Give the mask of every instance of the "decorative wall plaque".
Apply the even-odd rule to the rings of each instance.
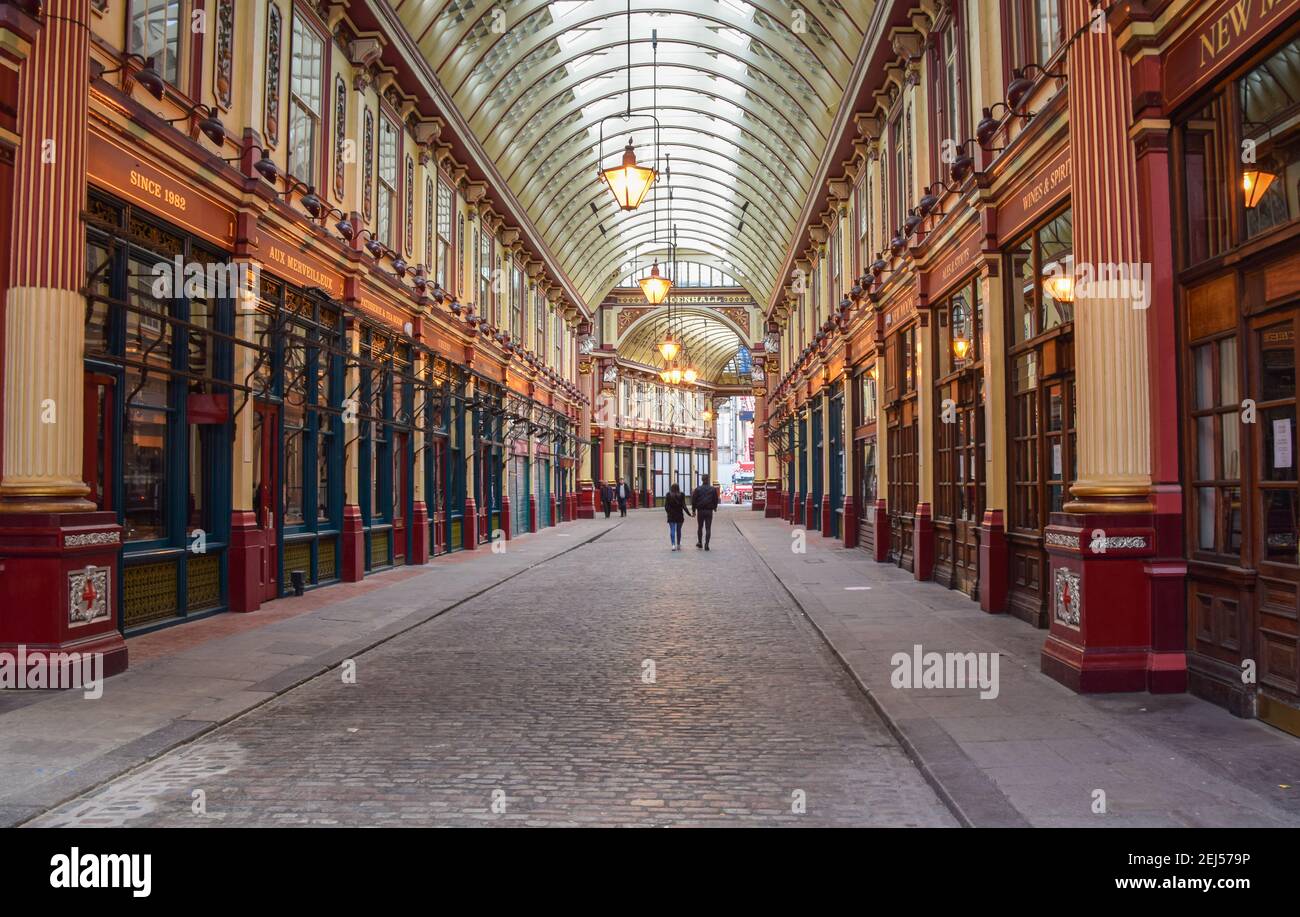
[[[233,47],[235,7],[234,0],[218,0],[216,12],[216,25],[214,71],[214,94],[219,107],[228,111],[232,103],[233,73]]]
[[[363,136],[364,178],[363,201],[363,215],[367,223],[372,219],[372,214],[374,163],[374,118],[371,110],[366,108],[364,117]]]
[[[69,626],[73,627],[86,625],[109,617],[110,599],[109,568],[88,565],[80,571],[69,571]]]
[[[1056,621],[1077,630],[1080,625],[1081,591],[1081,579],[1077,573],[1065,567],[1059,567],[1054,570],[1053,599],[1054,616]]]
[[[273,2],[268,5],[267,33],[268,37],[266,68],[266,105],[264,131],[266,143],[273,148],[278,143],[279,137],[280,102],[281,46],[282,17],[279,6]]]
[[[336,78],[335,95],[335,120],[334,125],[335,133],[334,156],[334,193],[339,202],[345,201],[346,187],[346,168],[345,153],[346,149],[347,91],[346,84],[341,75]]]

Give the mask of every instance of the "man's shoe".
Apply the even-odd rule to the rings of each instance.
[[[710,549],[708,545],[705,545],[704,548],[705,551],[709,551]]]
[[[696,544],[697,549],[702,547],[702,545],[701,544],[697,542],[697,546]]]

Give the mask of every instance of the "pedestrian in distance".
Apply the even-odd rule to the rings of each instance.
[[[714,512],[720,504],[720,497],[717,487],[711,485],[706,475],[700,484],[692,493],[691,502],[697,521],[697,547],[708,552],[711,536],[711,530]]]
[[[616,496],[621,517],[627,516],[627,506],[631,491],[625,479],[621,479],[617,487]]]
[[[601,485],[600,497],[605,518],[610,518],[612,508],[613,494],[613,486],[607,482]]]
[[[686,508],[686,496],[675,482],[666,496],[664,506],[666,511],[670,537],[671,550],[680,551],[681,533],[685,515],[694,515]]]

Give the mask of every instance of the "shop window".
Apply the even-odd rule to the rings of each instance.
[[[1063,37],[1063,20],[1061,8],[1061,0],[1033,0],[1034,30],[1036,54],[1036,63],[1043,64],[1050,60],[1062,43]]]
[[[168,83],[177,84],[179,80],[183,35],[188,33],[183,0],[130,0],[130,33],[129,50],[146,58],[153,58],[156,71]]]
[[[525,292],[523,282],[523,274],[512,259],[510,264],[511,312],[511,338],[522,346],[524,342],[524,308]]]
[[[1242,543],[1241,470],[1241,434],[1238,351],[1236,336],[1232,335],[1199,343],[1191,348],[1191,422],[1194,428],[1191,463],[1193,492],[1193,542],[1196,550],[1217,554],[1240,555]],[[1293,389],[1293,367],[1292,383],[1276,388],[1270,384],[1270,394],[1277,396]],[[1265,372],[1263,380],[1278,379],[1275,373]]]
[[[1072,369],[1072,304],[1053,299],[1043,280],[1056,275],[1073,273],[1071,212],[1067,210],[1043,225],[1009,250],[1010,276],[1008,319],[1013,343],[1009,357],[1011,381],[1010,422],[1011,527],[1034,533],[1046,526],[1048,514],[1062,510],[1077,471],[1075,386]]]
[[[292,23],[292,35],[288,135],[289,141],[288,172],[309,185],[315,185],[321,124],[324,48],[322,39],[295,6]]]
[[[478,288],[478,300],[476,304],[479,315],[486,321],[494,323],[495,314],[492,305],[491,290],[492,286],[493,240],[489,232],[476,229],[475,236],[477,240],[476,269]]]
[[[395,214],[398,178],[398,127],[386,116],[381,116],[380,121],[378,153],[378,185],[376,199],[376,238],[389,249],[396,249]]]
[[[1300,109],[1300,37],[1285,45],[1263,63],[1246,73],[1240,81],[1240,131],[1243,153],[1239,186],[1245,199],[1245,237],[1249,239],[1277,226],[1291,222],[1300,216]],[[1253,151],[1253,163],[1243,154],[1247,148]]]
[[[452,196],[450,187],[439,178],[437,187],[436,234],[437,232],[435,266],[437,283],[445,290],[451,290],[452,232]]]

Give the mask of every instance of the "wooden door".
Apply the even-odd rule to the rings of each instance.
[[[1300,485],[1297,478],[1296,435],[1296,374],[1297,312],[1271,316],[1253,323],[1251,390],[1257,412],[1254,426],[1255,478],[1253,538],[1256,559],[1255,652],[1259,690],[1258,716],[1292,732],[1300,732],[1300,630],[1296,627],[1300,594]]]
[[[409,444],[409,431],[393,431],[392,436],[392,454],[393,460],[392,479],[393,519],[392,540],[392,551],[394,565],[404,563],[407,541],[407,509],[410,498],[410,464],[407,460]]]

